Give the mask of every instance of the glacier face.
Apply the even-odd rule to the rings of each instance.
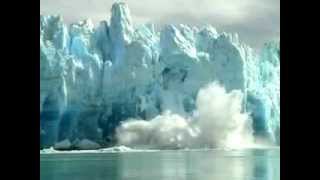
[[[40,141],[42,147],[51,146],[59,142],[67,140],[73,143],[85,139],[104,145],[114,141],[115,129],[119,126],[121,121],[131,118],[149,120],[166,111],[183,116],[191,115],[196,106],[196,96],[201,88],[211,82],[216,81],[223,85],[227,92],[234,90],[239,90],[244,94],[242,111],[250,113],[255,136],[268,137],[274,142],[280,143],[280,52],[279,43],[267,43],[260,54],[238,40],[238,34],[219,33],[211,26],[200,28],[183,25],[176,26],[168,25],[157,32],[153,24],[133,25],[128,6],[123,3],[116,3],[112,6],[110,23],[102,21],[96,28],[89,19],[67,26],[60,16],[40,16]]]

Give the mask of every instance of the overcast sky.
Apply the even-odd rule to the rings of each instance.
[[[280,0],[124,0],[129,6],[134,23],[139,24],[147,22],[152,22],[159,25],[171,23],[180,23],[200,26],[206,24],[210,24],[215,27],[220,32],[224,31],[229,32],[238,32],[240,39],[255,48],[261,47],[263,43],[267,41],[280,39]],[[65,21],[69,23],[88,18],[92,19],[94,23],[104,20],[109,20],[112,3],[116,0],[40,0],[40,13],[45,14],[58,14],[62,15]]]

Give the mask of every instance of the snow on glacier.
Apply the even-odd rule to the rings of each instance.
[[[280,144],[280,50],[279,43],[273,42],[267,43],[260,53],[252,49],[240,41],[237,34],[219,33],[213,27],[209,25],[202,28],[185,25],[167,25],[157,32],[154,24],[134,25],[127,4],[118,2],[114,4],[111,9],[112,15],[110,21],[103,21],[95,27],[89,19],[68,25],[65,24],[61,16],[40,16],[40,102],[41,146],[46,147],[68,140],[72,144],[78,140],[86,139],[101,144],[115,143],[117,127],[121,127],[120,123],[128,119],[140,119],[140,124],[159,124],[159,126],[173,123],[166,120],[153,122],[161,116],[180,122],[179,117],[183,119],[194,119],[194,113],[202,109],[197,104],[197,96],[209,83],[219,82],[228,94],[238,90],[243,96],[241,103],[241,112],[249,115],[255,137],[265,137]],[[233,121],[231,117],[222,119],[227,124]],[[164,115],[167,110],[171,112],[172,117]],[[186,122],[185,127],[190,128],[190,123]],[[214,121],[214,117],[209,117],[204,118]],[[214,140],[218,140],[210,135]]]

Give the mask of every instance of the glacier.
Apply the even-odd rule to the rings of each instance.
[[[200,91],[212,82],[218,82],[229,96],[236,91],[241,94],[240,110],[236,114],[248,114],[253,136],[257,139],[263,138],[276,144],[280,145],[280,42],[269,42],[258,52],[239,40],[238,34],[218,33],[216,29],[210,25],[203,27],[194,27],[187,25],[166,25],[158,31],[153,23],[134,25],[129,8],[126,3],[118,2],[112,5],[110,21],[105,20],[95,26],[90,19],[67,25],[60,16],[46,15],[40,15],[40,148],[63,145],[67,142],[68,147],[85,149],[95,147],[104,147],[121,143],[118,131],[125,133],[123,126],[127,124],[129,119],[136,119],[141,123],[166,124],[174,122],[189,128],[189,122],[184,120],[193,116],[207,105],[197,106],[197,98]],[[171,116],[161,122],[159,117],[166,117],[170,111]],[[226,122],[232,120],[224,118]],[[209,126],[206,132],[210,132]],[[217,97],[215,100],[222,101]],[[206,111],[211,112],[207,107]]]

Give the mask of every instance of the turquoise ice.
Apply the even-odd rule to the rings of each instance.
[[[209,25],[201,28],[184,25],[168,25],[157,31],[154,24],[146,24],[135,26],[131,19],[129,7],[123,3],[115,3],[112,7],[112,15],[110,21],[103,21],[95,27],[89,19],[69,25],[65,24],[60,16],[40,16],[40,80],[41,146],[50,146],[67,139],[74,142],[86,139],[98,143],[106,141],[112,142],[115,129],[121,121],[131,118],[138,118],[149,120],[167,110],[185,116],[192,114],[195,107],[195,98],[200,88],[213,81],[217,81],[224,86],[227,91],[240,90],[245,96],[243,103],[243,111],[250,113],[253,120],[252,124],[255,136],[269,137],[273,142],[280,144],[280,42],[268,42],[260,52],[249,47],[240,40],[237,34],[218,33],[215,28]]]

